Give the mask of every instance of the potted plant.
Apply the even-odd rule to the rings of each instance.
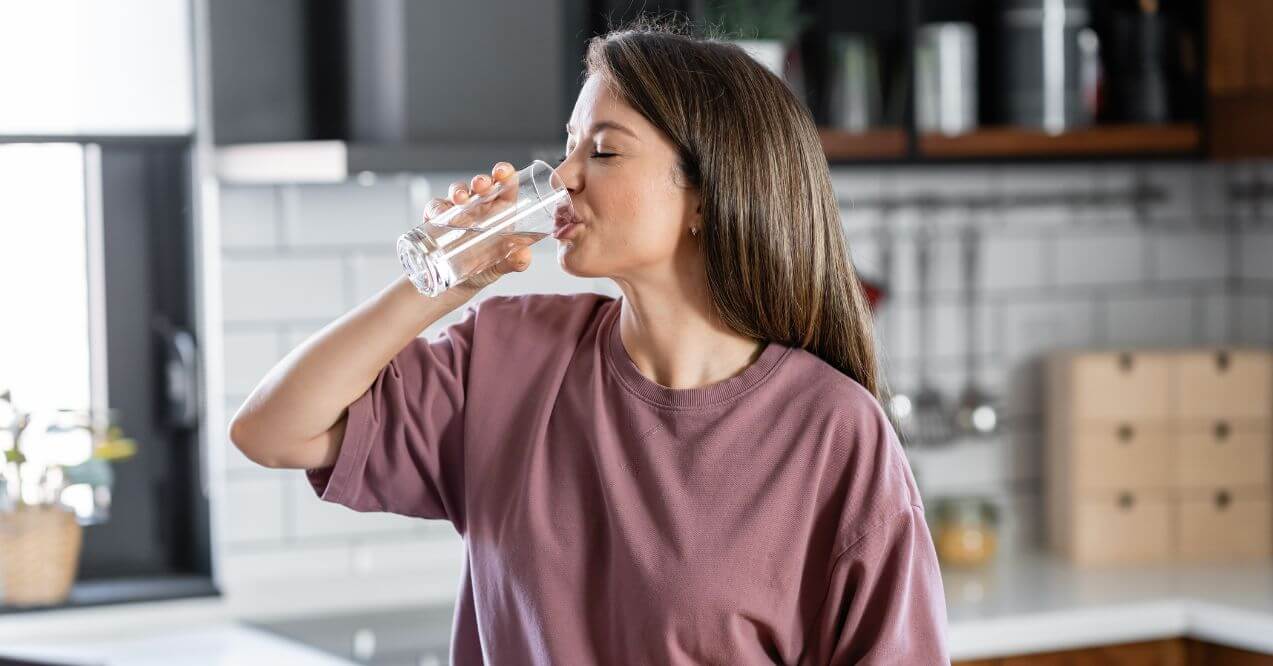
[[[4,463],[0,468],[0,601],[9,606],[31,606],[63,603],[69,596],[79,562],[83,526],[107,520],[113,478],[112,463],[135,455],[136,445],[115,423],[116,411],[110,410],[103,414],[85,410],[60,409],[53,412],[33,414],[17,410],[9,390],[0,392],[0,436],[0,448]]]
[[[738,45],[754,58],[780,77],[784,77],[785,64],[787,53],[797,35],[807,22],[807,17],[799,13],[797,0],[709,0],[705,9],[705,17],[711,27],[729,36],[727,40]]]

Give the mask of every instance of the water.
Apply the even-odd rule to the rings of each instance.
[[[419,291],[427,295],[434,296],[482,271],[523,247],[527,247],[550,235],[558,207],[569,202],[569,196],[565,189],[544,194],[540,191],[543,185],[527,178],[516,201],[501,199],[496,189],[460,207],[450,209],[436,220],[427,221],[400,237],[398,243],[398,253],[406,273]]]
[[[491,231],[484,228],[466,227],[428,222],[403,237],[415,247],[403,255],[400,241],[400,254],[409,277],[421,291],[438,293],[465,280],[522,248],[528,247],[550,235],[542,231]]]

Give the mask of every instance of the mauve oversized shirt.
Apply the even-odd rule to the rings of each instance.
[[[878,402],[863,386],[805,350],[769,342],[755,362],[731,378],[697,389],[669,389],[649,379],[636,367],[618,335],[622,300],[596,294],[493,296],[465,309],[463,319],[432,339],[417,337],[397,355],[349,408],[347,429],[335,465],[306,472],[320,498],[355,509],[450,521],[462,537],[466,553],[452,632],[452,662],[458,664],[948,664],[943,585],[919,494],[899,442]]]

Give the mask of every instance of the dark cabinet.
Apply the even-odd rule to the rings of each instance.
[[[1208,123],[1211,155],[1218,158],[1273,157],[1273,105],[1273,40],[1269,40],[1268,30],[1273,24],[1273,4],[1267,0],[1208,0],[1209,43],[1208,56]]]

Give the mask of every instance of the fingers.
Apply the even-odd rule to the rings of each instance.
[[[470,190],[473,195],[482,195],[489,191],[493,185],[491,177],[484,175],[476,175],[471,179],[470,186]]]
[[[493,166],[492,175],[496,180],[503,184],[504,188],[498,199],[509,202],[515,201],[517,196],[518,176],[517,172],[511,164],[507,162],[498,162]]]
[[[449,185],[447,198],[455,204],[463,204],[469,197],[469,185],[461,181],[455,181]]]
[[[532,257],[532,253],[529,247],[521,249],[516,253],[514,255],[516,270],[520,272],[526,270],[530,265]]]
[[[499,262],[497,269],[498,273],[505,274],[511,272],[522,272],[528,269],[530,265],[532,256],[531,251],[528,247],[523,247],[511,253]]]
[[[449,209],[454,205],[452,202],[439,198],[432,198],[426,205],[424,212],[424,219],[427,221],[442,215],[445,211]]]
[[[499,162],[494,165],[490,176],[480,174],[474,176],[467,184],[463,181],[455,181],[449,185],[447,199],[457,204],[461,204],[474,196],[479,196],[487,192],[498,182],[516,185],[516,171],[509,162]]]

